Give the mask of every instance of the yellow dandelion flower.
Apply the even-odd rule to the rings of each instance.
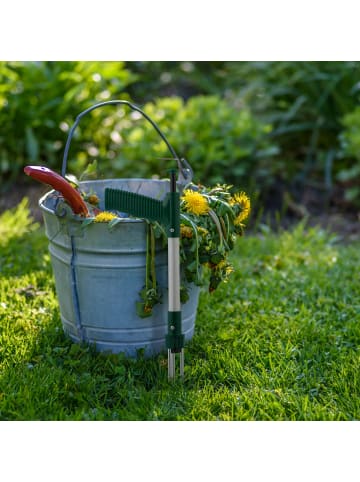
[[[231,205],[235,205],[235,204],[239,205],[243,209],[242,210],[239,215],[235,218],[234,223],[236,225],[241,225],[244,220],[249,216],[251,208],[251,205],[249,197],[247,196],[245,192],[241,192],[234,195],[230,202]]]
[[[208,230],[200,226],[198,226],[197,229],[200,234],[206,236],[209,232]]]
[[[180,227],[180,234],[182,238],[192,238],[193,234],[193,232],[191,228],[183,224],[181,224]]]
[[[113,219],[117,217],[116,215],[110,212],[104,211],[96,215],[96,216],[94,221],[98,223],[105,223],[109,222]]]
[[[97,195],[96,194],[92,194],[88,196],[87,201],[91,204],[97,206],[99,203],[99,199]]]
[[[229,264],[228,264],[226,260],[223,260],[221,261],[213,267],[214,270],[218,272],[222,272],[224,276],[228,276],[234,271],[233,267]]]
[[[220,261],[216,266],[217,269],[221,269],[225,267],[226,266],[226,262],[224,259]]]
[[[184,190],[183,194],[182,199],[185,203],[185,207],[186,211],[192,213],[196,215],[202,215],[207,214],[209,210],[209,206],[206,198],[198,192],[194,191],[187,189],[189,190]]]

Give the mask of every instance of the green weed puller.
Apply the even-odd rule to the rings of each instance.
[[[180,259],[179,248],[180,226],[180,195],[176,188],[176,183],[175,170],[170,170],[170,190],[163,201],[158,200],[142,195],[122,190],[109,188],[105,188],[105,208],[122,211],[134,216],[152,221],[156,221],[164,226],[168,240],[168,332],[166,336],[166,344],[168,351],[168,379],[175,379],[176,354],[180,353],[180,376],[183,377],[184,373],[184,335],[182,334],[181,317],[180,290]]]

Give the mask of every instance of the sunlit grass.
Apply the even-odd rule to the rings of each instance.
[[[0,420],[352,420],[360,418],[360,326],[360,272],[360,244],[344,246],[319,229],[306,229],[301,224],[291,232],[243,237],[233,256],[235,270],[230,281],[212,294],[203,292],[200,301],[194,339],[186,346],[185,382],[168,383],[165,354],[149,359],[129,360],[120,355],[106,355],[94,352],[92,348],[72,344],[62,332],[47,245],[43,230],[30,221],[26,204],[22,204],[19,209],[0,216]]]

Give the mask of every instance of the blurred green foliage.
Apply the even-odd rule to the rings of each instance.
[[[342,119],[360,103],[360,62],[236,62],[229,65],[228,86],[231,91],[230,98],[235,99],[250,107],[253,113],[273,125],[272,137],[279,146],[279,176],[287,181],[290,174],[293,182],[303,187],[310,184],[321,189],[331,190],[338,173],[343,170],[346,163],[355,159],[346,161],[340,140],[340,136],[343,128]]]
[[[248,184],[249,177],[258,177],[260,160],[269,156],[275,148],[268,140],[268,135],[271,130],[271,126],[254,119],[249,109],[236,110],[218,96],[193,96],[185,102],[181,97],[166,97],[144,105],[144,112],[158,124],[165,135],[180,157],[185,157],[193,168],[195,181],[212,184],[224,181],[241,185]],[[120,145],[120,154],[112,164],[115,169],[115,175],[148,176],[152,174],[166,175],[166,167],[169,167],[169,153],[165,144],[150,124],[136,113],[130,121],[121,108],[119,112],[121,117],[116,126],[116,132],[121,132]]]
[[[360,160],[355,139],[360,136],[357,106],[360,100],[360,63],[355,61],[333,62],[258,61],[254,62],[140,62],[133,64],[132,70],[139,74],[138,79],[129,89],[135,94],[147,100],[146,83],[151,76],[152,68],[156,75],[152,77],[151,91],[152,95],[161,95],[162,91],[179,95],[179,91],[183,90],[189,96],[196,94],[210,95],[219,94],[236,110],[248,109],[255,119],[274,127],[269,134],[272,146],[277,146],[277,151],[272,148],[270,156],[260,162],[254,161],[255,171],[263,173],[257,179],[264,177],[275,186],[282,186],[298,194],[299,199],[308,186],[327,196],[333,194],[335,185],[344,190],[345,200],[360,204],[360,189],[353,185],[360,182]]]
[[[3,181],[12,181],[18,177],[23,166],[27,164],[46,164],[50,167],[59,168],[67,131],[79,112],[97,102],[121,95],[126,86],[136,78],[121,62],[57,62],[0,62],[0,176]],[[89,141],[96,134],[98,126],[86,118],[73,141],[78,150],[85,152]],[[100,117],[105,118],[106,113],[99,113],[97,122],[101,122]]]
[[[341,141],[345,159],[349,158],[357,160],[356,162],[344,163],[343,169],[339,171],[337,178],[342,183],[347,186],[345,192],[345,199],[358,205],[360,205],[360,135],[360,107],[358,106],[351,112],[344,116],[343,121],[344,130],[341,135]]]
[[[218,95],[223,96],[225,90],[228,82],[227,77],[231,63],[222,61],[197,61],[193,62],[187,61],[139,61],[137,62],[125,62],[126,67],[137,75],[137,80],[129,86],[128,92],[136,102],[145,103],[151,101],[155,98],[169,96],[180,96],[185,99],[198,95]]]
[[[327,198],[343,193],[344,200],[355,206],[360,203],[360,157],[358,147],[360,143],[360,62],[192,62],[188,61],[164,62],[57,62],[0,62],[0,178],[3,184],[18,179],[24,164],[45,164],[59,171],[68,130],[77,114],[91,105],[104,100],[119,98],[130,100],[141,107],[157,122],[179,154],[187,159],[194,169],[195,179],[204,183],[231,182],[247,189],[252,186],[264,196],[271,188],[273,193],[288,189],[299,202],[308,187]],[[140,176],[163,175],[169,165],[169,153],[150,125],[124,108],[105,107],[83,118],[75,134],[69,156],[69,170],[79,174],[94,158],[99,160],[99,176]]]

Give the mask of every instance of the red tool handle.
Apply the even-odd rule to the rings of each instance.
[[[78,191],[72,187],[68,181],[57,173],[46,167],[40,166],[26,166],[23,171],[29,176],[43,183],[51,185],[55,190],[59,191],[70,205],[74,213],[85,217],[89,216],[89,211],[84,201]]]

